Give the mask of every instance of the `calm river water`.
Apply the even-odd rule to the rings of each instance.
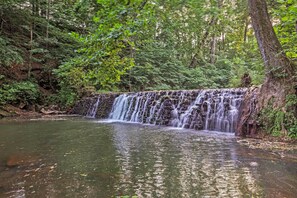
[[[251,149],[238,143],[236,138],[232,134],[224,133],[203,132],[135,124],[115,123],[109,123],[79,118],[69,118],[56,120],[0,121],[0,197],[93,197],[105,198],[114,197],[165,197],[172,198],[195,197],[297,197],[297,160],[282,158],[267,151]]]

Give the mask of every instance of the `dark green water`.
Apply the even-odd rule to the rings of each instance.
[[[0,197],[98,197],[103,198],[123,196],[180,198],[185,197],[297,197],[297,162],[290,159],[283,159],[266,151],[250,149],[237,143],[236,138],[229,134],[208,133],[140,125],[117,123],[103,123],[76,118],[72,119],[53,121],[0,121]]]

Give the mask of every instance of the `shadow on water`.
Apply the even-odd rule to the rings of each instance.
[[[282,159],[266,151],[253,149],[238,144],[235,137],[229,134],[219,133],[201,132],[152,126],[118,123],[100,123],[78,118],[68,120],[50,121],[9,121],[0,123],[0,197],[112,197],[121,196],[156,197],[271,197],[295,197],[297,190],[297,178],[296,161],[288,159]]]

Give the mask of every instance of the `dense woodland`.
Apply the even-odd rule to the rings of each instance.
[[[246,87],[261,84],[268,81],[270,73],[277,73],[279,79],[288,79],[293,87],[296,77],[297,47],[297,0],[267,0],[269,18],[281,46],[280,51],[284,56],[292,69],[288,70],[280,70],[265,59],[265,52],[261,55],[257,41],[254,30],[256,22],[252,21],[247,0],[0,0],[0,105],[13,104],[28,108],[34,104],[41,104],[45,105],[58,104],[65,108],[72,105],[76,99],[91,92],[120,91],[132,91],[211,88]],[[297,100],[292,91],[288,91],[289,98],[287,102],[293,112],[289,122],[291,133],[297,135],[297,124],[294,106]],[[280,109],[287,105],[283,103],[275,106]],[[288,112],[288,108],[281,113]]]

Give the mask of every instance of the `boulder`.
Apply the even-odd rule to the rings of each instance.
[[[38,157],[34,155],[20,154],[11,154],[7,159],[6,163],[6,167],[10,168],[18,166],[29,166],[38,162],[39,162],[39,158]]]

